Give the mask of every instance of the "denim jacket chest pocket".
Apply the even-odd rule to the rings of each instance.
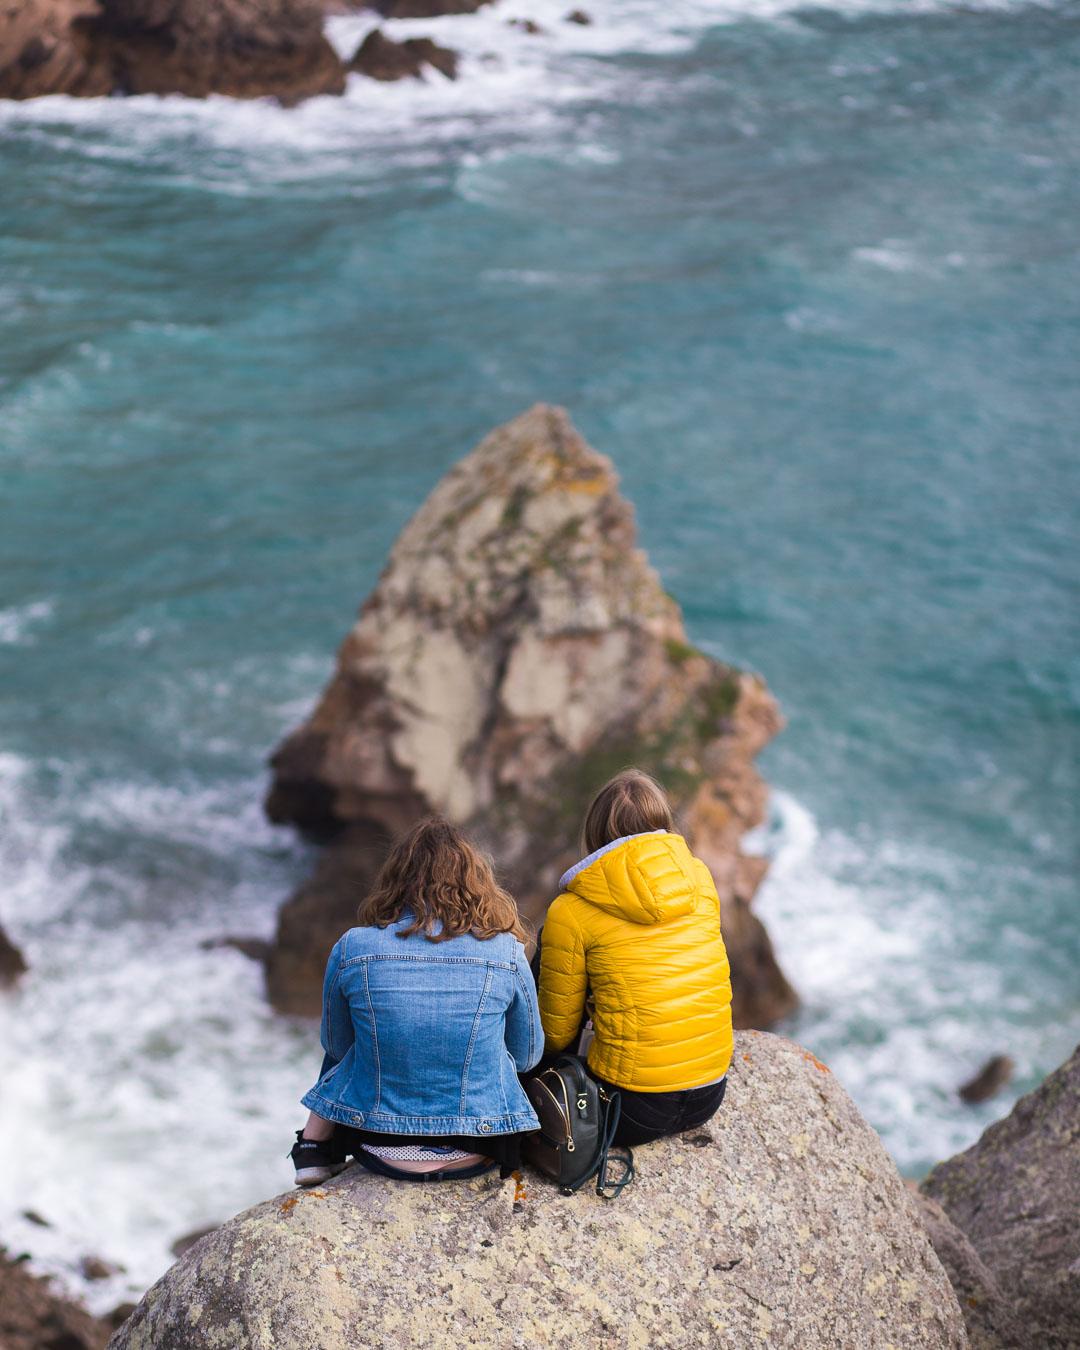
[[[538,1062],[544,1044],[535,991],[522,946],[509,934],[481,941],[468,935],[434,944],[419,934],[403,939],[396,935],[405,920],[387,929],[353,929],[336,945],[328,963],[324,994],[322,1038],[326,1056],[320,1080],[303,1101],[319,1115],[370,1130],[404,1134],[496,1134],[535,1129],[538,1124],[516,1075]]]

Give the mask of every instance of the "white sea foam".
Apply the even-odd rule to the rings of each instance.
[[[1063,1058],[1080,1034],[1080,1007],[1066,1014],[1065,1025],[1032,1025],[1023,1018],[1030,1000],[1010,986],[1013,966],[1001,958],[1012,938],[1001,933],[999,947],[983,957],[957,943],[954,930],[970,900],[968,876],[961,859],[910,840],[854,838],[832,831],[820,832],[810,812],[788,793],[775,792],[769,823],[757,838],[774,860],[756,907],[772,935],[780,961],[804,1000],[791,1032],[830,1064],[903,1167],[913,1173],[968,1146],[1011,1102],[1006,1094],[976,1109],[959,1104],[955,1089],[991,1054],[1006,1049],[1018,1064],[1014,1098]]]
[[[42,599],[0,610],[0,645],[17,646],[28,645],[34,642],[37,630],[52,618],[55,608],[54,600]]]
[[[283,183],[304,183],[317,194],[318,180],[336,176],[335,194],[345,180],[361,192],[382,190],[388,163],[404,166],[440,165],[448,145],[466,138],[474,145],[543,136],[554,127],[577,129],[582,103],[622,92],[641,105],[656,87],[641,69],[627,72],[609,58],[621,54],[675,54],[691,49],[708,29],[746,19],[784,23],[806,0],[677,0],[660,7],[642,0],[590,0],[591,26],[566,23],[570,0],[503,0],[469,15],[379,23],[393,39],[424,34],[460,52],[460,78],[452,82],[432,71],[426,79],[387,84],[352,75],[345,96],[314,98],[291,110],[266,101],[156,97],[81,100],[57,96],[20,103],[0,103],[0,128],[83,158],[89,191],[95,166],[138,161],[144,182],[151,182],[156,168],[166,179],[225,194],[258,196]],[[829,8],[844,13],[932,11],[947,7],[951,0],[833,0]],[[377,21],[372,14],[334,16],[327,21],[327,33],[341,54],[349,56]],[[528,17],[542,25],[543,33],[532,36],[508,21]],[[983,0],[973,8],[1008,9],[1018,0]],[[608,151],[599,146],[582,151],[602,159]]]
[[[318,1066],[317,1028],[273,1015],[266,1003],[260,969],[233,949],[203,950],[199,943],[227,931],[269,937],[278,902],[299,873],[299,859],[260,817],[258,783],[244,781],[197,793],[120,783],[104,784],[79,804],[77,774],[54,765],[51,779],[52,816],[30,765],[9,754],[0,757],[0,851],[5,923],[31,965],[16,992],[0,1001],[0,1139],[33,1139],[34,1167],[4,1170],[0,1184],[0,1226],[10,1247],[32,1249],[37,1261],[101,1310],[142,1292],[169,1263],[169,1243],[185,1231],[216,1221],[289,1185],[289,1133],[303,1117],[297,1101]],[[156,906],[152,879],[80,859],[74,845],[78,832],[94,825],[159,846],[163,885],[172,892],[178,883],[165,864],[166,852],[202,851],[183,872],[186,900]],[[122,1264],[124,1273],[87,1286],[78,1275],[79,1259],[91,1253]],[[43,1215],[51,1227],[37,1227],[22,1215],[28,1209]]]

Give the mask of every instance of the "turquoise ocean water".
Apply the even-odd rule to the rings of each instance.
[[[909,1174],[968,1144],[1080,1038],[1080,931],[1077,924],[1080,226],[1080,10],[1074,5],[788,7],[770,3],[593,4],[594,28],[560,25],[561,4],[502,2],[485,15],[412,25],[466,51],[458,85],[366,87],[292,111],[217,102],[47,100],[0,109],[0,919],[28,953],[33,973],[0,1007],[0,1131],[7,1145],[40,1118],[39,1167],[0,1186],[0,1234],[69,1278],[87,1250],[124,1262],[128,1272],[91,1293],[99,1306],[141,1289],[164,1267],[172,1238],[289,1184],[285,1150],[316,1061],[314,1027],[269,1013],[254,965],[198,944],[222,932],[270,933],[276,906],[310,865],[304,847],[260,818],[265,753],[310,704],[396,533],[443,471],[488,429],[539,399],[563,403],[596,446],[613,456],[638,511],[643,542],[704,648],[765,674],[791,723],[762,760],[775,791],[771,821],[755,842],[776,858],[759,906],[805,1002],[790,1030],[833,1065]],[[975,1110],[957,1103],[955,1086],[998,1050],[1019,1064],[1011,1093]],[[533,39],[505,26],[514,14],[539,16],[551,35]],[[346,18],[332,32],[346,47],[370,25]],[[26,1206],[56,1225],[28,1228]]]

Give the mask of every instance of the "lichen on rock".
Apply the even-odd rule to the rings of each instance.
[[[276,1198],[240,1215],[197,1244],[154,1286],[112,1342],[113,1350],[194,1350],[217,1345],[221,1350],[457,1346],[502,1350],[512,1347],[768,1347],[772,1350],[960,1350],[967,1343],[955,1295],[918,1219],[914,1204],[881,1143],[828,1070],[799,1046],[764,1033],[739,1033],[727,1101],[708,1126],[637,1150],[638,1178],[611,1205],[587,1191],[568,1198],[537,1176],[430,1185],[386,1181],[355,1166],[323,1188]]]
[[[679,609],[637,546],[633,509],[620,493],[612,463],[587,445],[560,409],[539,405],[493,433],[449,471],[403,530],[376,587],[339,652],[337,670],[311,716],[275,752],[268,815],[332,839],[312,880],[284,908],[267,970],[271,997],[285,1011],[316,1012],[326,953],[352,914],[389,837],[434,810],[469,828],[492,852],[526,913],[539,920],[564,868],[575,860],[580,820],[589,796],[610,774],[632,762],[656,773],[672,793],[690,843],[713,870],[721,898],[739,1023],[764,1025],[792,1008],[795,997],[777,966],[766,934],[749,905],[765,864],[740,852],[741,836],[763,818],[766,792],[752,759],[782,724],[775,702],[760,679],[712,660],[689,643]]]

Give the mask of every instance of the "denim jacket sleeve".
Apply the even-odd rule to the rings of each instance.
[[[348,1002],[340,986],[340,977],[343,940],[339,940],[332,950],[328,959],[323,988],[323,1006],[320,1037],[325,1054],[320,1074],[320,1078],[340,1061],[354,1042],[354,1031]]]
[[[514,994],[506,1015],[505,1032],[506,1044],[519,1072],[525,1072],[539,1062],[542,1055],[544,1038],[535,985],[523,948],[517,943],[514,966]]]

